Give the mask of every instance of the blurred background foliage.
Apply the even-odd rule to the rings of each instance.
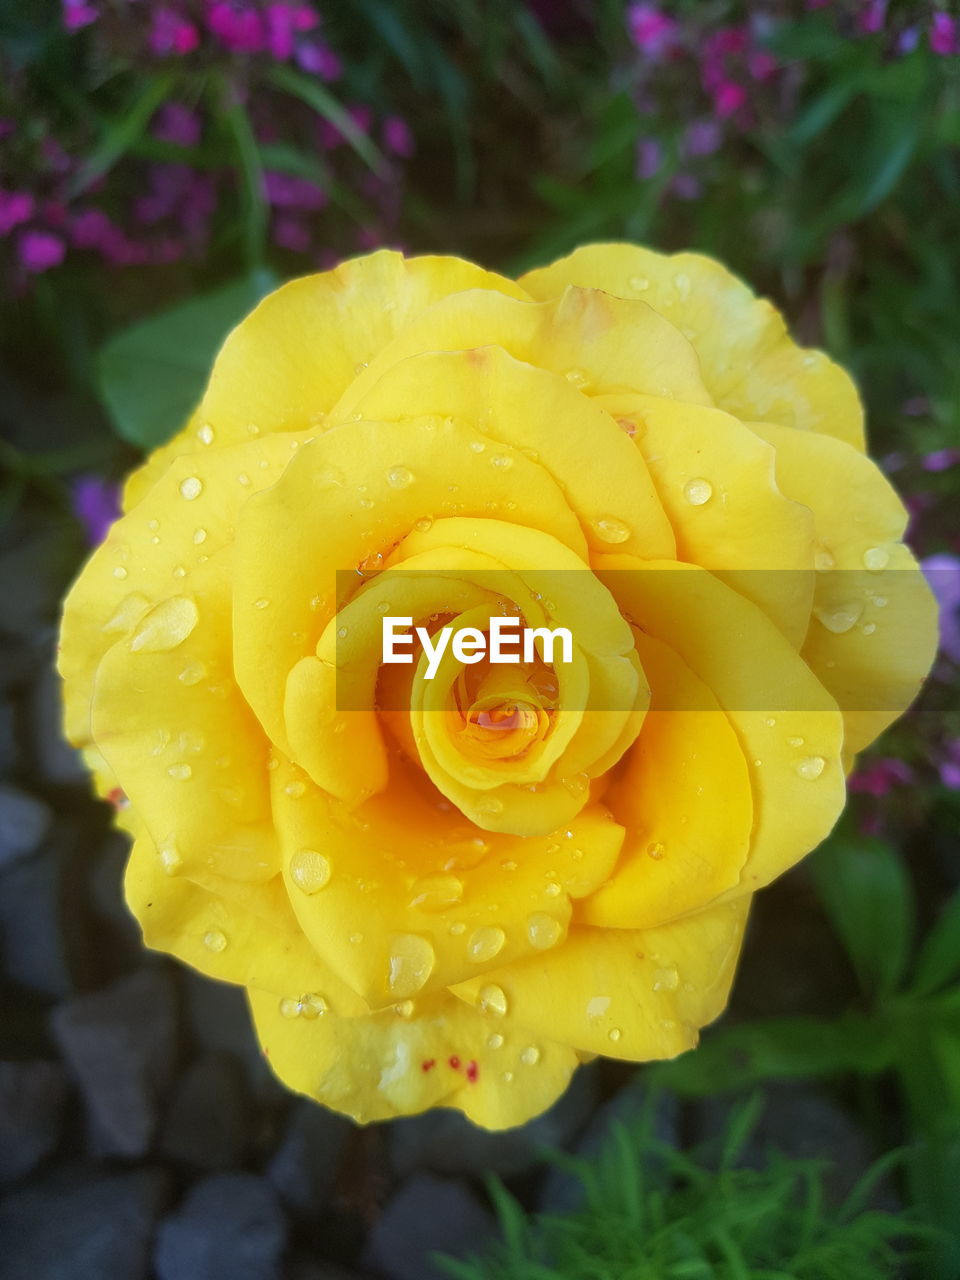
[[[761,898],[731,1013],[697,1053],[640,1074],[682,1100],[717,1098],[781,1080],[816,1082],[857,1118],[877,1153],[903,1151],[893,1174],[904,1250],[881,1220],[857,1227],[874,1270],[838,1270],[777,1267],[769,1249],[793,1230],[759,1231],[742,1209],[754,1197],[805,1206],[806,1242],[832,1240],[821,1201],[796,1167],[777,1167],[762,1188],[746,1179],[723,1184],[729,1218],[703,1217],[696,1162],[673,1167],[673,1192],[658,1192],[664,1240],[695,1240],[687,1252],[613,1258],[609,1270],[584,1270],[598,1227],[598,1201],[564,1229],[529,1223],[500,1196],[513,1262],[465,1275],[541,1276],[550,1259],[568,1275],[901,1275],[908,1245],[917,1275],[960,1277],[960,713],[955,694],[960,648],[960,537],[955,514],[960,485],[960,23],[955,6],[930,0],[687,0],[659,6],[615,0],[296,0],[262,5],[249,0],[0,0],[0,416],[0,514],[5,549],[47,531],[42,572],[62,583],[115,508],[114,485],[139,454],[172,434],[195,398],[226,330],[275,282],[385,244],[413,252],[455,252],[510,273],[548,260],[590,239],[625,238],[666,250],[696,248],[716,255],[781,306],[802,342],[822,346],[853,370],[868,406],[872,448],[910,505],[912,544],[926,561],[943,605],[943,651],[921,703],[858,764],[844,828],[809,863]],[[625,1131],[632,1178],[649,1164],[643,1128]],[[628,1204],[617,1231],[641,1229]],[[781,951],[811,979],[777,967]]]

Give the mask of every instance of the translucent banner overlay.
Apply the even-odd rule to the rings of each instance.
[[[548,711],[626,711],[651,687],[655,709],[698,712],[714,710],[763,712],[831,710],[899,713],[915,695],[929,660],[937,599],[960,598],[960,574],[953,569],[917,570],[885,567],[815,572],[784,570],[705,571],[694,567],[588,570],[523,570],[475,567],[492,563],[479,553],[451,551],[434,569],[347,570],[337,574],[337,610],[317,639],[316,652],[338,711],[407,711],[411,705],[444,714],[523,703]]]

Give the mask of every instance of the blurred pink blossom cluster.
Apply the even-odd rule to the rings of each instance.
[[[677,101],[686,102],[680,113],[686,121],[679,144],[680,167],[671,179],[666,193],[692,200],[702,192],[703,165],[696,162],[719,151],[727,135],[752,131],[777,94],[780,77],[797,65],[779,61],[768,41],[775,28],[770,12],[758,5],[727,6],[745,15],[743,21],[718,23],[715,9],[677,17],[666,7],[641,0],[627,5],[625,16],[626,31],[635,51],[635,101],[641,118],[658,114],[660,90],[671,83],[671,117],[677,119]],[[794,19],[806,10],[825,10],[847,38],[881,38],[888,56],[906,56],[925,40],[934,54],[945,56],[960,53],[960,23],[952,14],[929,4],[899,10],[894,22],[888,12],[888,0],[793,0]],[[664,167],[663,130],[659,126],[637,142],[635,172],[641,181],[656,177]]]
[[[35,112],[16,110],[16,118],[0,119],[0,240],[9,243],[16,287],[24,288],[32,277],[57,267],[75,253],[94,254],[111,266],[146,266],[204,257],[227,219],[237,217],[237,156],[222,129],[223,101],[208,89],[210,69],[221,72],[265,157],[261,194],[268,211],[270,236],[277,248],[323,262],[329,257],[327,224],[317,216],[329,206],[329,185],[352,188],[351,220],[346,229],[347,247],[365,248],[391,239],[399,211],[400,165],[415,152],[415,139],[407,122],[398,116],[377,117],[367,103],[345,102],[353,136],[366,135],[379,147],[384,162],[375,173],[356,162],[341,130],[299,99],[279,92],[266,78],[275,63],[290,63],[298,76],[330,82],[341,79],[341,59],[321,37],[322,16],[312,3],[260,3],[244,0],[61,0],[62,23],[70,40],[92,41],[93,60],[101,70],[116,61],[153,75],[156,63],[177,60],[175,88],[149,119],[142,146],[100,175],[88,173],[88,158],[97,140],[79,121],[38,121]],[[306,157],[314,176],[270,167],[271,153]],[[86,46],[76,47],[80,64]],[[341,257],[344,235],[336,243]]]

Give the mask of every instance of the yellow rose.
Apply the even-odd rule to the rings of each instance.
[[[716,263],[693,253],[668,257],[627,245],[595,245],[513,282],[458,259],[378,252],[278,289],[227,338],[190,424],[129,480],[125,513],[84,569],[65,606],[61,655],[70,739],[85,749],[100,792],[129,799],[119,818],[135,838],[125,888],[148,944],[246,989],[264,1052],[288,1086],[365,1121],[452,1105],[489,1128],[518,1124],[551,1104],[579,1062],[599,1054],[640,1061],[682,1053],[725,1005],[751,896],[826,836],[844,804],[844,767],[914,696],[935,649],[934,604],[902,540],[905,510],[864,449],[861,408],[849,377],[821,353],[796,347],[777,312]],[[380,646],[384,614],[488,627],[496,610],[570,627],[575,651],[569,664],[467,665],[447,650],[431,682],[423,665],[386,667]]]

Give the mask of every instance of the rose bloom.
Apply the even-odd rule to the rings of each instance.
[[[902,540],[907,512],[865,451],[861,408],[851,379],[822,353],[797,347],[776,310],[712,259],[614,244],[590,246],[514,282],[458,259],[377,252],[286,285],[267,298],[228,336],[192,420],[128,480],[124,514],[86,566],[66,601],[60,658],[69,731],[133,839],[125,892],[148,945],[246,990],[261,1045],[281,1080],[362,1122],[449,1105],[492,1129],[519,1124],[553,1103],[579,1063],[600,1054],[638,1062],[688,1050],[727,1000],[752,895],[821,842],[841,812],[852,757],[910,702],[931,662],[937,629],[931,594]],[[472,625],[503,610],[573,634],[570,667],[469,665],[447,653],[433,682],[423,667],[382,664],[382,616],[405,614],[424,627]]]

